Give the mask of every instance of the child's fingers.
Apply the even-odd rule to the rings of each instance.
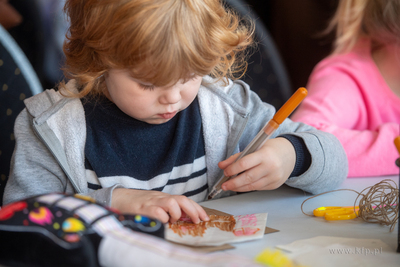
[[[199,213],[199,212],[196,206],[198,204],[184,196],[176,196],[174,197],[178,202],[178,204],[181,210],[182,209],[186,214],[186,215],[190,217],[193,223],[197,223],[196,224],[200,222]]]
[[[245,192],[257,190],[272,190],[277,188],[281,186],[287,179],[283,174],[278,172],[272,168],[263,168],[259,165],[237,176],[222,184],[222,190],[229,190],[239,192]]]
[[[254,153],[247,155],[236,162],[235,162],[229,166],[224,169],[224,175],[228,177],[235,176],[233,175],[238,175],[238,176],[242,173],[246,172],[246,173],[260,164],[260,160],[259,155],[255,154],[257,153]],[[259,175],[250,173],[250,175],[248,175],[248,178],[255,177],[260,177]]]
[[[258,190],[257,186],[255,185],[260,186],[261,181],[260,181],[263,176],[264,178],[267,173],[266,173],[260,168],[255,167],[242,173],[239,175],[222,184],[222,189],[225,190],[238,191],[239,188],[242,188],[242,190],[247,191],[251,191]],[[259,182],[256,184],[254,183]],[[244,191],[239,191],[242,192]]]
[[[231,156],[227,159],[218,163],[219,168],[224,169],[235,161],[240,154],[241,153],[237,153]]]
[[[245,192],[257,190],[272,190],[277,188],[282,185],[278,182],[280,181],[273,181],[269,179],[263,178],[260,179],[250,184],[247,184],[236,188],[232,191],[241,192]]]
[[[245,184],[241,186],[238,186],[232,189],[230,189],[231,191],[240,192],[247,192],[251,191],[260,190],[260,188],[264,186],[265,182],[261,179],[259,179],[259,180],[251,182],[252,183]]]
[[[165,198],[161,199],[160,207],[166,212],[168,213],[170,218],[169,219],[170,222],[173,223],[180,219],[182,215],[180,204],[178,202],[175,198],[169,197],[170,198]]]
[[[194,203],[199,215],[200,219],[203,221],[209,221],[210,219],[206,212],[205,211],[199,204],[195,203]]]
[[[283,185],[285,180],[286,181],[286,179],[284,180],[275,180],[271,181],[263,186],[261,185],[259,189],[257,190],[273,190],[278,188]]]

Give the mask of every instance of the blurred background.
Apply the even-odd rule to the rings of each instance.
[[[338,0],[246,0],[247,4],[252,7],[261,20],[266,26],[274,41],[280,54],[287,71],[292,84],[293,90],[306,85],[309,76],[313,68],[319,61],[330,53],[332,43],[334,39],[334,34],[324,35],[321,34],[326,28],[338,5]]]
[[[45,89],[53,88],[55,84],[63,78],[62,72],[60,68],[63,62],[62,45],[68,24],[62,12],[64,0],[0,0],[0,18],[6,16],[10,16],[10,13],[2,14],[1,9],[5,10],[1,5],[2,1],[4,6],[7,3],[19,13],[22,19],[17,25],[5,27],[21,48],[31,63],[41,83]]]
[[[247,0],[235,1],[225,0],[229,2],[238,2],[253,12],[258,22],[263,24],[271,36],[285,67],[293,91],[301,86],[305,86],[309,75],[315,64],[330,52],[333,35],[321,36],[321,32],[325,29],[338,4],[338,0]],[[21,23],[10,28],[8,30],[20,46],[32,64],[44,88],[52,88],[62,77],[62,73],[59,69],[62,63],[62,52],[61,47],[67,24],[62,13],[64,0],[8,0],[9,4],[17,10],[22,18]],[[0,0],[0,2],[7,2],[7,0]]]

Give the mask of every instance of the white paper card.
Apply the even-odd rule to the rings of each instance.
[[[267,218],[267,213],[261,213],[257,214],[252,214],[232,216],[228,216],[210,215],[210,221],[197,224],[193,224],[190,220],[184,218],[173,224],[166,224],[166,233],[165,238],[170,241],[187,245],[196,246],[217,246],[230,243],[240,242],[262,238],[264,234]]]

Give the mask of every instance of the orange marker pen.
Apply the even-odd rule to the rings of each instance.
[[[398,136],[394,139],[394,143],[397,149],[400,155],[400,136]],[[397,252],[400,252],[400,223],[398,223],[398,243]],[[399,168],[400,166],[400,159],[399,157],[396,161],[396,164]],[[399,185],[400,183],[400,174],[399,176]],[[400,212],[400,204],[399,206],[399,214]]]
[[[400,136],[398,136],[394,139],[394,143],[397,149],[397,150],[399,153],[400,155]]]
[[[235,161],[235,162],[245,156],[254,152],[260,148],[272,135],[278,128],[281,123],[288,117],[301,102],[306,96],[308,92],[305,87],[300,87],[288,100],[278,111],[274,116],[264,127],[256,136],[246,147]],[[223,175],[217,183],[213,187],[208,196],[208,199],[212,199],[222,191],[221,186],[222,184],[231,178]]]

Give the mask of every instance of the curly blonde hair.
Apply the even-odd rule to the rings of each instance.
[[[64,73],[67,78],[76,80],[80,93],[69,93],[74,97],[83,97],[88,94],[102,94],[105,89],[104,74],[111,69],[129,69],[133,77],[157,86],[163,86],[175,83],[182,79],[186,81],[196,75],[211,75],[219,79],[229,78],[236,79],[243,75],[247,67],[246,58],[246,48],[253,43],[254,23],[249,20],[244,20],[232,11],[225,9],[220,0],[67,0],[64,9],[70,20],[70,25],[63,48],[66,57]]]
[[[400,0],[340,0],[337,10],[328,27],[327,32],[336,29],[336,39],[334,43],[334,54],[349,52],[354,46],[360,37],[368,37],[371,39],[374,46],[378,46],[394,42],[400,42]]]

